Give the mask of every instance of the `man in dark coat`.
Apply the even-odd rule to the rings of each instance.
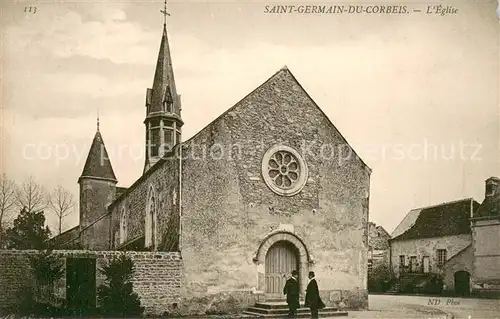
[[[292,272],[292,277],[287,280],[283,290],[283,293],[288,297],[286,298],[289,310],[288,317],[296,317],[297,309],[301,307],[299,302],[300,296],[300,291],[298,279],[298,271],[294,270]]]
[[[311,312],[311,318],[318,318],[318,309],[323,309],[325,306],[319,295],[319,291],[314,272],[310,271],[308,276],[310,280],[306,290],[305,303],[305,307],[309,307]]]

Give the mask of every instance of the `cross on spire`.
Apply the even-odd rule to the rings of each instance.
[[[99,132],[99,108],[97,108],[97,132]]]
[[[164,0],[164,9],[159,11],[162,13],[163,13],[164,19],[164,24],[166,27],[166,17],[171,15],[167,12],[167,0]]]

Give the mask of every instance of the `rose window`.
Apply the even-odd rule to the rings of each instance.
[[[286,146],[275,146],[266,152],[262,164],[262,174],[267,185],[276,193],[286,196],[292,196],[299,192],[305,184],[307,177],[307,167],[304,161],[298,152],[291,148]]]
[[[276,186],[287,189],[297,182],[299,176],[300,170],[298,162],[296,158],[291,153],[284,151],[280,151],[273,154],[269,160],[268,174],[272,179]]]

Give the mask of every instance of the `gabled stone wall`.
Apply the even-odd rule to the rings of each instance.
[[[307,284],[307,271],[314,270],[326,305],[335,306],[340,294],[348,299],[350,307],[360,309],[367,307],[368,212],[369,208],[370,170],[354,152],[339,132],[305,92],[288,70],[282,70],[188,141],[183,151],[182,183],[181,248],[185,267],[186,297],[198,303],[205,302],[207,307],[222,294],[234,297],[234,309],[248,307],[251,300],[243,295],[254,289],[265,290],[265,258],[256,257],[257,249],[277,231],[283,231],[300,239],[309,252],[308,260],[300,263],[301,280]],[[266,152],[277,146],[293,147],[307,163],[308,173],[305,185],[302,190],[292,196],[283,196],[275,192],[265,183],[262,163]]]

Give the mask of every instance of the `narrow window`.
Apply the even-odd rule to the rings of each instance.
[[[156,247],[156,228],[157,220],[156,222],[157,214],[156,200],[153,189],[151,187],[148,203],[146,208],[145,225],[145,246],[151,248],[153,251]]]
[[[120,244],[122,244],[126,241],[127,235],[127,226],[126,211],[125,207],[123,207],[121,212],[120,219]]]
[[[158,152],[160,144],[160,138],[159,129],[152,129],[151,132],[151,136],[150,143],[149,147],[150,147],[151,156],[154,157],[159,155],[159,152]]]

